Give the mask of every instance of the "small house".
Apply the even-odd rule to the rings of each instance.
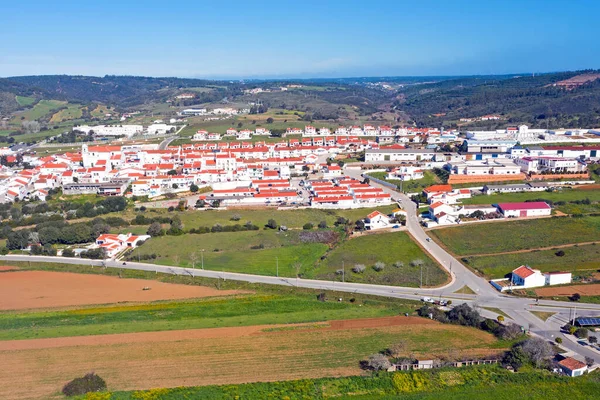
[[[373,211],[375,212],[370,213],[365,220],[365,228],[368,230],[373,230],[391,227],[391,223],[390,218],[386,215],[378,211]]]
[[[567,357],[558,363],[562,371],[567,375],[571,377],[574,377],[582,375],[586,372],[588,368],[586,364],[572,357]]]

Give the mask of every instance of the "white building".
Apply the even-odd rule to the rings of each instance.
[[[378,211],[374,211],[367,216],[364,221],[365,223],[365,228],[368,230],[374,230],[386,228],[390,228],[392,225],[389,217],[386,215]]]
[[[587,364],[584,363],[572,357],[567,357],[558,363],[562,371],[567,375],[571,377],[582,376],[588,369]]]
[[[169,125],[162,123],[155,123],[150,125],[149,125],[147,129],[147,135],[163,135],[169,132],[173,129],[175,129],[175,125]]]
[[[130,137],[136,134],[141,134],[144,129],[142,125],[100,125],[94,126],[83,125],[72,127],[73,131],[79,131],[88,134],[92,132],[97,136],[123,136]]]
[[[506,217],[524,217],[547,216],[551,215],[551,207],[545,202],[517,202],[513,203],[498,203],[498,210]]]
[[[489,282],[500,291],[517,290],[540,287],[549,285],[568,284],[572,282],[572,275],[568,272],[553,272],[543,273],[539,270],[530,267],[525,265],[523,265],[512,271],[510,278],[496,279]]]
[[[365,162],[395,161],[431,161],[435,156],[435,151],[428,149],[396,149],[398,148],[390,149],[383,148],[379,149],[367,149],[365,152]]]

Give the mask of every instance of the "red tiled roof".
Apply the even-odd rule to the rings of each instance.
[[[514,203],[499,203],[498,206],[503,210],[524,210],[545,209],[550,209],[551,207],[545,202],[516,202]]]
[[[424,189],[424,191],[427,193],[438,192],[450,192],[452,189],[451,185],[433,185],[431,186]]]
[[[569,357],[559,362],[559,365],[568,369],[572,371],[586,367],[586,364],[578,360],[571,357]]]
[[[519,268],[515,269],[512,273],[524,279],[535,274],[534,270],[527,266],[520,266]]]

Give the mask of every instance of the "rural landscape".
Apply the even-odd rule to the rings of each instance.
[[[570,7],[553,0],[538,4],[436,2],[432,5],[330,1],[282,4],[232,2],[227,5],[152,2],[143,7],[131,2],[82,3],[76,8],[36,1],[4,5],[7,17],[0,30],[8,40],[0,61],[0,361],[0,398],[21,400],[320,399],[565,399],[586,400],[598,397],[600,383],[600,47],[591,30],[600,7],[592,3]],[[437,27],[423,29],[423,20]]]

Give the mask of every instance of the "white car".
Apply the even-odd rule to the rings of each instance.
[[[420,299],[422,300],[421,301],[428,303],[432,303],[434,302],[433,299],[432,299],[428,297],[424,297]]]

